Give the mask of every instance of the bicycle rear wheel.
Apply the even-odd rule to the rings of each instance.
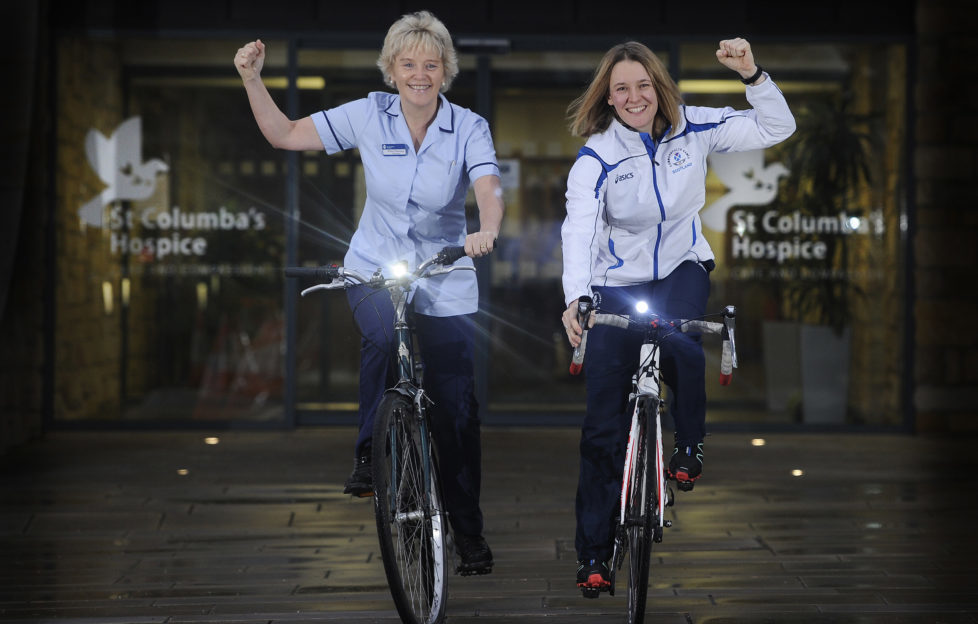
[[[415,407],[409,398],[397,392],[387,392],[378,408],[374,422],[372,464],[375,493],[374,501],[380,549],[391,594],[402,621],[409,624],[433,624],[443,620],[447,596],[445,532],[447,525],[442,505],[430,437],[415,412]]]
[[[655,456],[656,452],[654,421],[657,402],[653,399],[646,399],[640,408],[645,414],[639,421],[639,429],[636,441],[634,471],[625,514],[628,561],[627,607],[629,624],[643,624],[648,592],[651,551],[654,534],[653,522],[655,514],[656,478]]]

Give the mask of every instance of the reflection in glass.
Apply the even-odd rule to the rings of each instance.
[[[799,124],[794,137],[761,155],[711,155],[703,230],[719,259],[713,276],[712,307],[730,303],[738,305],[738,347],[744,351],[739,382],[721,395],[708,388],[708,397],[726,396],[722,404],[711,407],[710,420],[743,422],[748,420],[826,425],[861,424],[896,425],[900,424],[901,334],[902,262],[901,243],[902,149],[905,137],[905,49],[900,45],[882,46],[824,44],[793,46],[754,46],[758,59],[786,95]],[[683,79],[723,79],[711,65],[712,46],[683,46]],[[697,92],[684,94],[689,105],[746,107],[741,87],[738,94]],[[763,185],[777,191],[759,200]],[[721,207],[720,220],[707,219]],[[736,195],[742,183],[749,192]],[[885,325],[894,333],[880,334]]]
[[[57,42],[58,58],[56,418],[67,420],[117,419],[134,421],[241,420],[268,422],[282,420],[284,223],[287,158],[266,143],[256,128],[238,79],[229,76],[230,60],[241,41],[181,41],[63,36]],[[703,230],[718,257],[710,308],[737,305],[741,367],[732,387],[707,387],[710,422],[898,425],[901,421],[903,245],[907,230],[904,167],[906,135],[906,47],[900,44],[755,44],[759,61],[784,91],[800,125],[795,137],[764,154],[710,157]],[[480,266],[485,281],[486,370],[489,418],[577,419],[583,409],[583,381],[568,375],[569,350],[558,320],[562,309],[560,234],[567,174],[582,143],[566,131],[566,106],[587,83],[604,49],[573,52],[512,52],[480,65],[470,53],[460,56],[462,72],[448,97],[466,108],[487,107],[501,169],[507,210],[498,252]],[[330,423],[356,412],[359,337],[344,296],[333,294],[297,302],[297,408]],[[302,264],[341,262],[364,201],[363,174],[356,151],[327,157],[316,152],[297,154],[299,228],[296,255]],[[385,88],[375,64],[377,51],[303,48],[298,53],[298,114],[307,115]],[[688,105],[747,107],[743,85],[716,63],[713,44],[678,45],[679,83]],[[128,121],[138,117],[140,161],[102,168],[94,155]],[[288,42],[270,41],[265,73],[274,98],[284,106]],[[123,177],[152,191],[143,196],[102,194]],[[491,84],[489,104],[477,100],[480,66]],[[151,175],[137,176],[139,164],[158,162]],[[719,353],[707,342],[708,366],[715,368]],[[739,184],[752,200],[733,195]]]
[[[252,129],[253,121],[239,83],[228,83],[224,69],[238,44],[222,42],[92,41],[66,37],[59,42],[59,92],[64,100],[59,110],[59,180],[64,192],[61,214],[59,271],[67,291],[58,300],[58,392],[61,398],[57,418],[155,421],[220,420],[282,420],[282,283],[280,272],[284,250],[282,220],[284,176],[282,161]],[[97,322],[71,288],[89,279],[101,285],[105,320]]]

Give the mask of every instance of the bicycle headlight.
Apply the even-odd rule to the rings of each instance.
[[[644,301],[638,301],[635,305],[636,311],[641,314],[648,312],[649,308],[648,304]]]
[[[396,278],[400,278],[406,275],[408,270],[407,263],[403,261],[400,261],[390,266],[391,274]]]

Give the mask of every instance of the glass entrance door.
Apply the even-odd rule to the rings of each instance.
[[[708,388],[708,421],[721,426],[899,426],[901,422],[902,343],[903,179],[905,128],[905,45],[799,45],[765,46],[766,66],[784,92],[800,124],[797,135],[760,155],[762,165],[782,164],[794,174],[779,176],[763,204],[754,199],[726,211],[727,223],[703,229],[718,259],[709,309],[735,303],[741,311],[741,370],[734,388]],[[568,134],[566,106],[587,87],[603,48],[586,51],[518,51],[486,56],[460,55],[462,72],[447,97],[482,114],[489,120],[501,169],[506,211],[498,252],[478,264],[482,297],[477,372],[480,406],[485,424],[577,423],[584,412],[584,381],[567,374],[571,354],[559,321],[564,305],[561,281],[562,257],[560,236],[567,174],[584,141]],[[299,422],[351,422],[356,409],[358,338],[343,296],[325,296],[298,306],[297,368]],[[325,158],[318,154],[301,155],[299,260],[318,263],[341,259],[364,198],[362,175],[356,153]],[[299,78],[315,88],[299,90],[300,112],[306,114],[382,88],[373,52],[307,50],[299,52]],[[748,108],[743,85],[716,63],[711,44],[674,45],[661,58],[677,75],[686,105]],[[849,179],[833,186],[808,174],[805,145],[820,149],[818,125],[828,121],[863,149]],[[722,164],[711,155],[705,209],[724,198],[733,187]],[[802,352],[839,341],[845,347],[831,364],[803,364]],[[717,365],[718,346],[706,343],[708,367]],[[837,400],[830,413],[819,406],[828,395]],[[477,225],[477,213],[470,193],[469,222]],[[846,154],[847,147],[828,147],[830,153]],[[817,248],[819,259],[803,258]]]

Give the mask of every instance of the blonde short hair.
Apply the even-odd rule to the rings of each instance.
[[[607,130],[616,115],[613,107],[608,104],[611,72],[616,64],[626,60],[638,62],[646,69],[652,81],[658,103],[658,108],[653,124],[652,135],[659,139],[670,125],[675,132],[680,116],[681,96],[678,86],[669,74],[664,64],[646,45],[632,41],[613,46],[603,57],[590,84],[583,94],[574,100],[568,107],[569,128],[573,135],[585,138]]]
[[[393,86],[391,76],[397,55],[415,48],[434,51],[441,57],[446,79],[440,90],[446,92],[459,71],[457,56],[450,33],[442,22],[428,11],[420,11],[403,16],[391,26],[387,33],[377,64],[387,84]]]

